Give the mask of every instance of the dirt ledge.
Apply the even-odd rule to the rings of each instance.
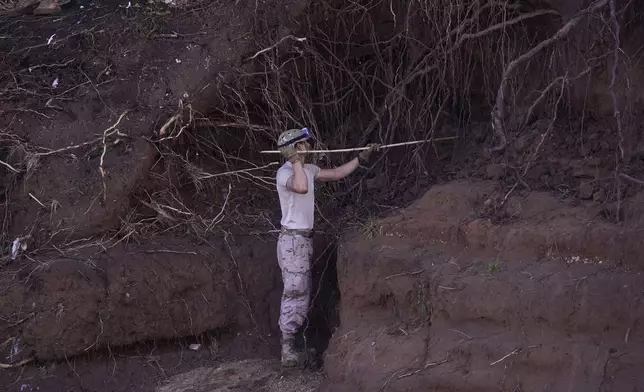
[[[526,391],[581,391],[590,390],[615,391],[636,390],[644,385],[644,380],[639,369],[644,361],[644,330],[642,326],[644,277],[637,256],[641,246],[634,217],[622,227],[602,221],[591,207],[569,207],[546,194],[531,194],[516,200],[521,206],[514,221],[499,226],[477,214],[495,189],[492,183],[457,182],[433,187],[423,198],[397,215],[369,225],[369,230],[347,235],[340,247],[338,258],[338,276],[341,293],[341,327],[335,333],[325,359],[328,391],[384,390],[481,391],[517,390]]]

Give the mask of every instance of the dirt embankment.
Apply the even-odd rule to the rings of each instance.
[[[59,18],[30,17],[12,18],[0,13],[0,48],[3,70],[0,74],[0,159],[2,163],[2,294],[0,300],[0,348],[10,364],[27,359],[61,359],[95,350],[142,341],[197,335],[217,328],[259,332],[274,350],[280,291],[279,269],[275,259],[272,211],[250,201],[261,192],[247,192],[248,182],[236,175],[221,182],[201,178],[228,170],[228,159],[242,159],[229,146],[244,140],[244,131],[223,136],[202,124],[210,122],[201,112],[209,112],[245,57],[256,51],[255,28],[275,33],[305,8],[307,1],[226,4],[194,1],[188,9],[171,9],[153,4],[125,6],[119,1],[77,3],[66,6]],[[195,129],[201,129],[199,142],[193,138]],[[258,222],[249,230],[249,221]]]
[[[455,182],[434,187],[421,199],[400,213],[381,221],[372,221],[360,231],[346,236],[339,247],[338,276],[341,293],[341,327],[334,335],[325,359],[329,391],[397,391],[420,390],[445,391],[589,391],[634,391],[644,387],[641,365],[644,361],[644,331],[641,318],[644,313],[644,280],[640,256],[644,245],[636,239],[642,224],[618,226],[603,222],[592,206],[571,208],[544,193],[514,198],[516,212],[512,223],[498,225],[481,216],[480,211],[494,191],[492,183]],[[627,206],[638,206],[637,200],[630,200]]]
[[[309,126],[318,134],[320,147],[351,147],[374,141],[384,143],[458,135],[454,144],[415,146],[381,153],[371,170],[362,170],[345,182],[320,189],[320,223],[343,225],[368,212],[387,210],[411,200],[435,181],[486,177],[499,183],[459,182],[434,187],[411,207],[383,221],[368,220],[358,232],[346,236],[340,251],[338,275],[342,291],[342,324],[325,356],[330,390],[588,390],[630,390],[642,384],[635,369],[642,364],[641,295],[641,196],[638,192],[644,170],[642,135],[637,124],[642,80],[639,66],[641,19],[637,3],[620,4],[621,42],[602,23],[610,18],[609,3],[587,10],[591,2],[470,2],[465,10],[445,2],[242,1],[234,3],[205,2],[183,10],[105,2],[76,4],[56,19],[25,16],[0,25],[0,84],[0,140],[3,262],[0,331],[1,352],[13,363],[31,359],[55,359],[144,340],[180,337],[219,328],[259,334],[248,351],[270,348],[277,359],[275,333],[280,287],[273,240],[277,223],[272,158],[257,155],[284,127]],[[309,332],[328,337],[335,305],[334,281],[327,275],[316,293]],[[566,27],[572,19],[579,23],[510,72],[504,67]],[[505,95],[506,107],[492,114],[506,129],[490,128],[490,101]],[[349,156],[319,156],[322,165],[338,164]],[[618,74],[609,75],[614,54],[623,57]],[[14,388],[21,369],[4,375]],[[11,250],[15,238],[23,246],[12,261]],[[321,262],[321,270],[334,273],[333,262]],[[624,123],[616,126],[614,114],[622,112]]]
[[[274,249],[271,243],[241,237],[218,245],[196,245],[187,249],[185,242],[168,239],[156,244],[118,246],[105,253],[89,254],[82,258],[48,257],[40,264],[9,268],[3,275],[3,293],[0,304],[6,317],[14,322],[3,329],[3,339],[10,339],[12,343],[2,350],[12,362],[30,358],[43,360],[63,358],[85,353],[92,349],[126,345],[151,339],[166,339],[197,335],[207,331],[226,328],[253,331],[262,336],[271,334],[269,327],[275,324],[279,301],[279,270],[273,267],[274,259],[262,256]]]

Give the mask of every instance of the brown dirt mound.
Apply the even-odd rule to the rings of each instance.
[[[4,290],[0,303],[3,313],[2,341],[11,341],[2,350],[12,362],[28,358],[39,360],[65,358],[100,348],[125,345],[152,339],[166,339],[200,334],[206,331],[233,327],[257,332],[262,336],[270,335],[277,323],[280,277],[274,258],[263,256],[274,253],[273,243],[241,238],[228,240],[232,248],[228,249],[226,244],[193,246],[187,250],[184,242],[169,239],[157,244],[118,246],[105,253],[92,254],[77,259],[49,256],[30,264],[4,270],[2,277]]]
[[[642,327],[644,275],[637,256],[640,251],[639,242],[630,243],[623,227],[608,224],[592,216],[593,209],[570,208],[541,193],[515,200],[521,205],[514,222],[500,226],[481,218],[481,211],[494,189],[489,183],[460,182],[434,187],[413,206],[392,217],[365,225],[362,232],[348,235],[339,248],[338,275],[341,294],[341,328],[335,333],[325,359],[329,390],[399,391],[420,390],[445,391],[583,391],[588,390],[615,391],[637,390],[644,385],[644,380],[639,369],[644,361],[644,331]]]

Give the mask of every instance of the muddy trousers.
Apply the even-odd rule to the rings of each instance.
[[[281,269],[284,288],[281,301],[279,324],[281,332],[285,334],[295,334],[304,323],[307,316],[310,299],[311,274],[310,267],[313,250],[312,245],[312,239],[297,235],[281,233],[277,245],[277,256],[279,265]]]

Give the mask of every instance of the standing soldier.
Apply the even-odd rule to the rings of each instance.
[[[276,183],[282,213],[281,230],[277,245],[277,255],[284,287],[281,303],[279,323],[282,334],[282,343],[281,360],[283,366],[292,367],[298,365],[297,354],[294,346],[295,334],[304,323],[308,311],[310,298],[312,242],[314,219],[314,181],[337,181],[343,179],[356,170],[359,165],[365,163],[373,152],[379,150],[379,145],[371,144],[354,159],[338,167],[331,169],[322,169],[315,165],[306,163],[307,155],[297,152],[309,150],[312,136],[307,128],[286,130],[278,137],[278,147],[287,162],[277,170]]]

